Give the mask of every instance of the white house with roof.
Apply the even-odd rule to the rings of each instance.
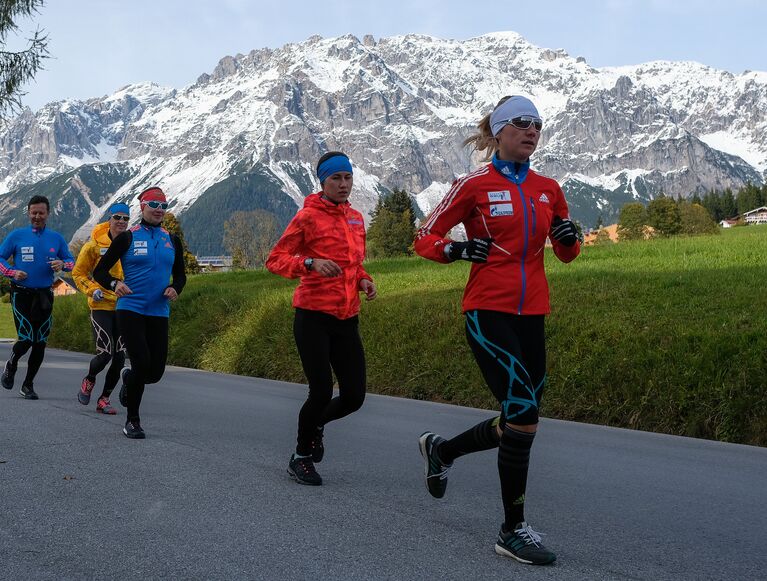
[[[742,218],[746,224],[767,224],[767,206],[763,206],[741,214]]]

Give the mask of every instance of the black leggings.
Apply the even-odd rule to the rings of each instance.
[[[533,425],[538,423],[538,412],[545,384],[546,362],[544,315],[517,315],[494,311],[474,310],[466,312],[466,329],[467,339],[485,380],[494,395],[501,405],[501,429],[507,423],[514,425]]]
[[[31,385],[43,361],[48,338],[52,323],[53,293],[49,288],[29,289],[12,284],[11,289],[11,303],[18,339],[13,346],[9,362],[9,369],[15,372],[20,358],[31,348],[24,385]]]
[[[105,378],[104,387],[101,397],[109,398],[117,382],[125,360],[125,348],[117,326],[117,318],[116,311],[108,310],[91,310],[91,318],[92,328],[96,351],[96,355],[92,359],[89,366],[88,377],[92,380],[112,361]]]
[[[117,310],[117,322],[130,360],[131,368],[125,375],[127,389],[128,417],[129,421],[139,420],[139,409],[145,385],[157,383],[164,373],[168,349],[168,317],[149,316],[126,310]]]
[[[311,454],[311,441],[318,427],[323,426],[328,422],[341,418],[359,409],[363,403],[366,391],[366,375],[364,351],[359,333],[357,316],[343,320],[322,312],[295,308],[294,337],[309,386],[308,398],[300,410],[298,424],[297,453],[301,455]],[[338,381],[339,395],[333,399],[333,371]]]

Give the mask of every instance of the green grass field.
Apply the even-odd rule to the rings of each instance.
[[[717,236],[668,239],[583,248],[582,256],[568,266],[547,255],[548,274],[552,293],[552,314],[547,321],[549,378],[542,410],[545,416],[767,446],[767,238],[767,226],[727,230]],[[497,405],[485,387],[465,341],[460,304],[469,264],[442,265],[416,258],[371,261],[366,265],[379,286],[379,299],[362,305],[361,326],[367,354],[369,387],[373,392],[496,409]],[[262,271],[193,276],[172,314],[170,361],[178,365],[292,381],[305,381],[293,342],[291,297],[295,283]],[[90,330],[83,296],[57,299],[52,345],[90,352]]]
[[[10,303],[6,303],[0,302],[0,338],[16,338],[16,332]]]

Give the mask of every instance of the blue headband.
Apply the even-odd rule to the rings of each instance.
[[[125,214],[129,216],[130,214],[130,210],[128,205],[124,203],[114,203],[109,207],[108,212],[112,215],[119,213]]]
[[[353,173],[351,162],[345,155],[337,155],[328,159],[318,166],[317,175],[321,184],[329,177],[334,174],[340,172],[346,172]]]
[[[522,96],[512,96],[494,110],[491,115],[490,120],[490,127],[494,138],[510,120],[522,116],[529,116],[540,119],[540,116],[536,107],[530,100]]]

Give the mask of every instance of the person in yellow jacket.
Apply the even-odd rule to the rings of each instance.
[[[92,277],[92,272],[111,244],[112,240],[127,229],[130,217],[129,206],[123,203],[116,203],[109,206],[110,219],[95,226],[89,239],[81,249],[72,272],[73,279],[79,290],[87,295],[96,349],[96,354],[90,362],[88,373],[83,379],[78,394],[78,401],[85,406],[89,404],[92,390],[95,386],[96,376],[110,363],[104,383],[103,391],[97,402],[96,410],[101,413],[113,415],[117,413],[115,408],[110,404],[109,398],[119,379],[120,373],[125,361],[125,348],[117,326],[115,310],[117,298],[114,292],[99,285]],[[119,261],[109,272],[114,278],[123,279],[123,272]]]

